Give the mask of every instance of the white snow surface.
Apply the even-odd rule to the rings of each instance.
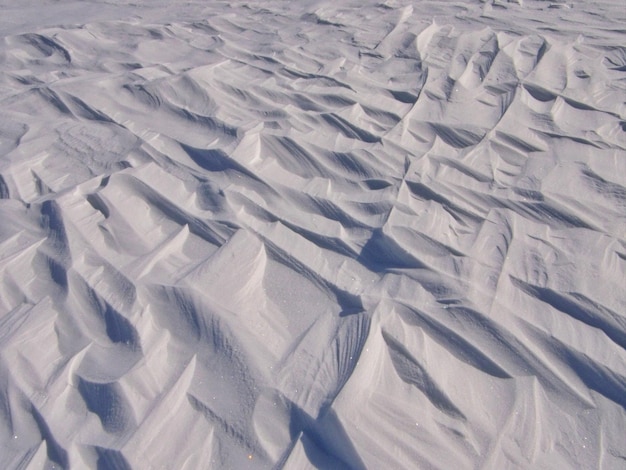
[[[242,1],[0,0],[0,469],[308,469],[626,469],[626,10],[623,1]]]

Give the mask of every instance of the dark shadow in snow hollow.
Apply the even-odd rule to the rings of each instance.
[[[312,464],[317,468],[325,468],[339,470],[364,470],[366,467],[334,411],[329,408],[322,410],[319,417],[315,419],[292,403],[290,425],[290,433],[293,441],[301,440],[306,454]]]

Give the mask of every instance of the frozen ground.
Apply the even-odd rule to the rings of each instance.
[[[216,468],[431,469],[626,469],[626,13],[623,2],[333,1],[0,1],[0,468],[195,469]]]

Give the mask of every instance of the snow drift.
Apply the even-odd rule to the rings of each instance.
[[[0,467],[7,468],[195,469],[200,468],[545,468],[624,468],[626,425],[626,49],[622,46],[625,15],[622,2],[560,3],[526,0],[522,2],[196,2],[68,2],[0,4],[0,345]]]

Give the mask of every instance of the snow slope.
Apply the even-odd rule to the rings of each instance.
[[[240,2],[0,1],[0,468],[196,469],[213,468],[626,469],[626,13],[622,2],[476,1],[258,1]]]

